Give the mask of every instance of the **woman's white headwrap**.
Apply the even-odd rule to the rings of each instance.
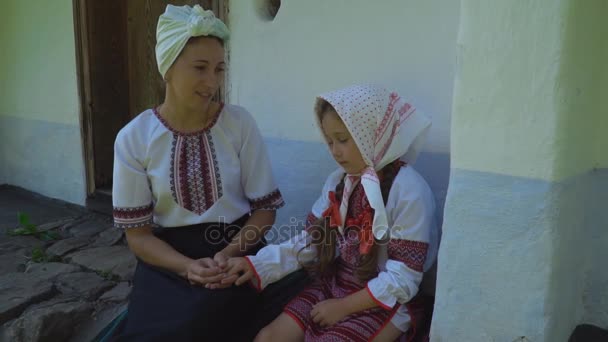
[[[156,59],[159,71],[164,78],[167,71],[175,61],[185,46],[188,40],[193,37],[204,36],[213,36],[225,41],[229,39],[230,32],[226,26],[220,19],[216,18],[213,12],[209,10],[204,10],[199,4],[192,7],[187,5],[181,6],[167,5],[165,12],[159,18],[157,29]]]
[[[395,160],[400,159],[407,163],[413,163],[420,151],[431,123],[430,119],[396,93],[374,85],[356,85],[350,87],[321,95],[317,97],[315,108],[317,124],[322,129],[319,119],[322,100],[329,102],[336,111],[350,133],[361,153],[364,160],[368,166],[358,177],[345,177],[345,184],[340,209],[341,221],[344,222],[347,210],[348,200],[354,186],[360,180],[371,207],[375,210],[372,225],[373,234],[376,239],[381,240],[387,237],[388,225],[386,211],[380,187],[379,179],[376,172]]]

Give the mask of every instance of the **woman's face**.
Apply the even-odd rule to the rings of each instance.
[[[210,37],[199,37],[190,39],[178,58],[168,71],[166,77],[167,85],[175,96],[177,101],[195,110],[206,110],[212,98],[217,92],[223,81],[226,64],[224,58],[224,48],[218,39]]]

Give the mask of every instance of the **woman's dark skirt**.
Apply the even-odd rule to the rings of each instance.
[[[211,290],[200,286],[192,285],[185,279],[173,273],[138,260],[138,264],[134,276],[134,285],[130,298],[127,318],[114,341],[251,341],[260,329],[269,323],[281,313],[283,306],[306,286],[308,279],[304,271],[296,272],[258,293],[248,284],[217,290]],[[221,224],[205,224],[176,228],[161,229],[156,235],[182,254],[194,259],[212,257],[225,247],[230,239],[246,221],[245,217],[231,225]],[[249,254],[257,252],[263,245],[250,249]]]

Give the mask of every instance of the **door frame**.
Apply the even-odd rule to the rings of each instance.
[[[86,0],[73,0],[73,16],[75,32],[75,44],[77,75],[77,82],[79,102],[79,117],[81,132],[81,142],[83,159],[85,166],[85,174],[86,194],[87,198],[94,194],[96,189],[95,180],[93,132],[93,125],[91,103],[91,85],[89,53],[89,47]]]

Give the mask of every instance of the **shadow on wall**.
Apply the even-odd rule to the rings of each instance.
[[[271,138],[266,138],[266,143],[270,157],[275,177],[287,205],[278,211],[276,225],[279,229],[267,237],[270,242],[278,242],[287,237],[287,232],[291,232],[303,227],[306,217],[321,191],[327,176],[338,167],[329,153],[326,146],[321,143],[293,141]],[[422,152],[419,157],[414,167],[428,182],[435,196],[437,205],[436,215],[440,224],[443,220],[443,212],[449,177],[450,163],[449,154]]]

